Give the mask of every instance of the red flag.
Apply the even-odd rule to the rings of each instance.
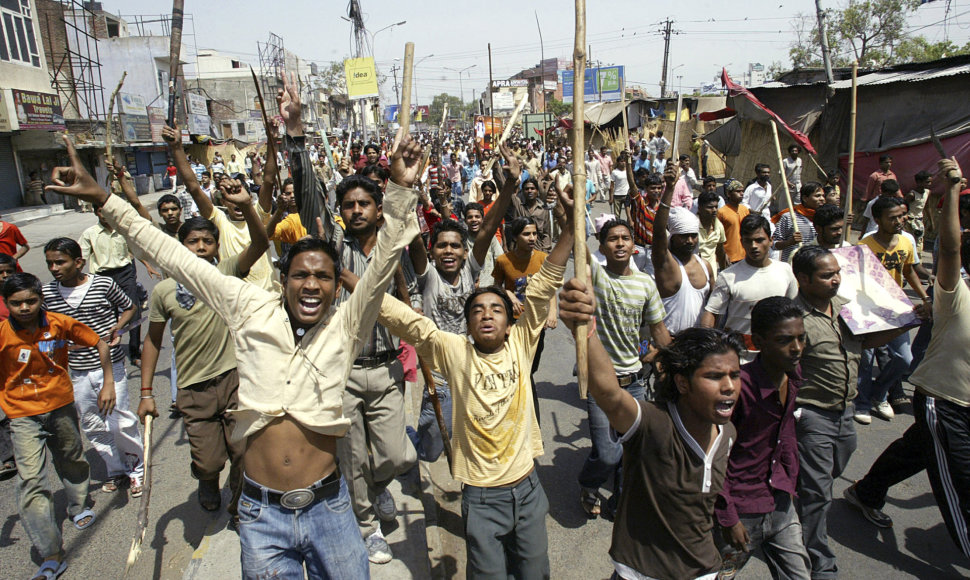
[[[769,109],[756,97],[752,94],[744,87],[733,82],[730,78],[725,68],[722,68],[722,84],[728,91],[729,96],[735,97],[742,96],[757,107],[765,112],[779,124],[787,130],[794,140],[806,151],[811,154],[818,154],[805,134],[792,128],[779,116],[774,112]]]

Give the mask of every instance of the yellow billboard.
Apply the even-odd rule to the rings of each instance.
[[[344,60],[346,83],[347,83],[348,95],[350,99],[358,99],[378,96],[379,91],[374,59],[370,57],[358,58]]]

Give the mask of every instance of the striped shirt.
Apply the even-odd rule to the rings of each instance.
[[[47,283],[44,287],[44,300],[47,310],[72,317],[89,327],[107,342],[111,342],[111,333],[118,320],[118,312],[130,309],[133,304],[121,288],[109,277],[89,274],[90,284],[77,309],[70,305],[61,294],[62,285],[57,280]],[[85,371],[101,369],[100,359],[96,348],[88,347],[69,351],[69,365],[73,371]],[[124,360],[124,349],[120,344],[111,348],[111,362],[120,362]]]
[[[795,217],[799,230],[802,235],[802,243],[790,246],[781,250],[781,261],[790,262],[790,257],[800,246],[815,240],[816,232],[812,220],[803,215],[796,212]],[[792,214],[789,212],[781,216],[773,232],[772,239],[776,242],[787,240],[794,235],[794,229],[792,219]]]
[[[646,344],[649,339],[649,326],[661,322],[666,314],[654,280],[643,272],[631,271],[630,275],[622,276],[614,274],[594,260],[591,263],[593,289],[597,304],[597,335],[612,361],[617,374],[637,373],[642,367],[640,359],[642,344],[644,353]]]
[[[319,216],[324,226],[324,237],[332,242],[341,254],[341,266],[361,277],[371,261],[372,254],[367,256],[355,238],[346,235],[335,221],[335,217],[327,202],[326,190],[312,172],[312,164],[305,143],[305,137],[291,137],[287,134],[284,138],[284,145],[291,161],[290,170],[294,183],[294,193],[302,224],[314,224]],[[371,357],[398,349],[399,341],[383,325],[376,324],[370,338],[359,353],[359,357]],[[422,308],[423,300],[410,259],[404,251],[399,258],[412,307]],[[335,307],[346,301],[351,295],[343,288],[336,296]],[[396,286],[393,277],[387,291],[393,295]]]

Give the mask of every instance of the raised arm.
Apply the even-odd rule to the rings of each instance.
[[[937,270],[937,282],[943,291],[950,292],[955,290],[957,284],[961,283],[961,231],[958,212],[960,187],[959,178],[963,177],[959,166],[954,160],[940,160],[939,165],[941,173],[949,180],[950,177],[957,177],[957,183],[946,183],[947,187],[944,195],[943,206],[940,218],[940,247]]]
[[[472,253],[478,264],[483,264],[492,240],[503,219],[516,191],[521,169],[519,161],[504,142],[500,147],[501,154],[505,159],[507,164],[505,169],[508,173],[499,195],[490,211],[486,214],[482,225],[476,237]],[[503,172],[503,168],[498,168],[499,173]]]
[[[680,278],[680,269],[674,257],[669,251],[669,243],[666,233],[673,196],[677,180],[678,167],[668,163],[663,175],[665,185],[654,220],[653,233],[653,243],[651,249],[651,259],[654,267],[656,282],[662,297],[667,297],[676,292],[682,282]]]
[[[262,256],[268,248],[269,242],[266,229],[263,225],[253,204],[251,196],[245,185],[237,180],[229,179],[223,182],[229,186],[224,189],[223,198],[237,205],[244,216],[251,239],[251,243],[239,253],[239,270],[244,276],[248,274],[251,268]]]
[[[277,102],[286,127],[286,134],[284,138],[284,147],[290,158],[290,169],[293,180],[295,201],[303,224],[315,224],[317,217],[321,218],[324,228],[324,237],[339,247],[343,239],[343,231],[336,223],[327,202],[326,192],[314,175],[312,163],[306,146],[301,117],[302,113],[299,93],[292,75],[283,75],[284,87],[278,91]]]
[[[638,412],[638,404],[632,395],[619,386],[613,365],[596,332],[592,332],[589,338],[588,359],[589,392],[608,418],[611,426],[619,433],[626,433],[635,422]],[[576,277],[567,281],[559,295],[560,317],[572,332],[578,322],[590,322],[596,311],[595,299],[590,285]]]
[[[114,159],[106,159],[106,164],[109,174],[118,180],[125,197],[131,205],[135,208],[139,215],[148,220],[152,221],[151,215],[141,202],[134,188],[125,175],[124,167],[118,168],[114,163]]]
[[[199,184],[194,171],[188,161],[180,142],[181,136],[177,128],[165,126],[162,130],[162,136],[168,145],[179,177],[182,181],[199,209],[200,215],[206,218],[210,218],[214,207],[211,201]]]
[[[104,203],[103,214],[112,227],[124,236],[129,246],[155,259],[160,267],[172,277],[186,286],[195,295],[216,312],[232,327],[238,322],[243,302],[253,300],[273,300],[273,295],[238,278],[221,274],[215,266],[199,258],[175,239],[169,236],[138,215],[133,208],[115,196],[111,196],[94,180],[81,163],[72,142],[67,136],[63,137],[72,166],[54,168],[52,176],[53,185],[46,186],[48,190],[93,203]]]

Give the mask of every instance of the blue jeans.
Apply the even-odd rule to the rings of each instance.
[[[10,419],[10,430],[19,477],[18,496],[22,522],[34,546],[44,560],[61,553],[63,549],[61,533],[55,517],[51,488],[48,481],[48,465],[52,459],[56,472],[63,484],[67,501],[67,514],[72,518],[82,512],[88,505],[89,465],[83,456],[83,447],[75,404],[71,403],[60,408],[44,414]]]
[[[623,448],[621,444],[611,441],[609,434],[610,428],[609,421],[606,415],[595,401],[592,395],[588,395],[587,402],[589,427],[592,444],[589,454],[577,478],[583,488],[598,489],[609,480],[610,475],[614,473],[614,493],[618,493],[620,488],[620,470]],[[643,379],[638,378],[624,389],[628,392],[637,400],[644,400],[645,390]]]
[[[254,498],[243,491],[238,504],[239,530],[243,578],[253,580],[267,578],[304,578],[304,563],[307,577],[317,579],[344,579],[353,580],[370,577],[367,551],[359,532],[345,480],[341,476],[339,492],[330,498],[319,500],[302,509],[294,510],[271,504],[267,501],[268,488],[262,486],[262,497]],[[247,478],[250,483],[258,484]]]
[[[431,398],[426,388],[422,397],[422,403],[416,432],[408,428],[408,434],[415,447],[419,459],[423,461],[432,462],[436,461],[443,452],[444,446]],[[452,401],[449,387],[446,382],[440,382],[435,378],[435,387],[441,407],[442,414],[450,437],[452,432]]]
[[[883,347],[887,356],[881,357],[881,363],[878,376],[873,380],[873,361],[879,349],[864,349],[859,369],[858,388],[858,395],[855,401],[856,412],[869,412],[873,405],[885,401],[890,391],[897,383],[901,383],[903,374],[908,371],[912,360],[909,333],[906,332],[893,340]]]

